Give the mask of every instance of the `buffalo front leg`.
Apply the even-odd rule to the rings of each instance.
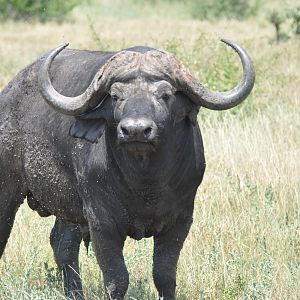
[[[177,264],[182,247],[185,240],[188,234],[190,227],[192,223],[192,217],[188,217],[190,218],[178,219],[175,225],[167,232],[161,235],[154,237],[154,244],[153,267],[153,276],[154,282],[159,294],[160,299],[167,300],[175,300],[176,298],[175,294],[176,284],[176,274]]]
[[[55,260],[57,264],[59,269],[63,272],[64,288],[65,293],[67,297],[78,300],[84,299],[81,280],[79,272],[79,267],[78,258],[80,245],[82,238],[82,236],[79,225],[67,222],[62,220],[56,219],[55,224],[51,232],[50,241],[52,248],[54,252]]]
[[[0,174],[0,234],[0,259],[3,253],[12,229],[17,209],[23,201],[24,196],[21,191],[20,185],[20,181],[16,179],[12,178],[12,176],[4,174]],[[9,179],[9,182],[3,179]],[[0,168],[0,173],[3,172]]]
[[[127,269],[124,260],[123,253],[124,241],[118,233],[117,231],[112,231],[103,227],[99,230],[95,230],[91,229],[91,237],[93,244],[96,256],[102,272],[104,280],[104,284],[108,299],[113,300],[123,300],[127,290],[129,281],[129,277]]]

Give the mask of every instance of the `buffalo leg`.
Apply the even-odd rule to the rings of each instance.
[[[181,249],[189,231],[192,221],[192,217],[185,219],[178,219],[174,227],[166,233],[158,236],[154,237],[154,244],[153,267],[153,276],[154,282],[159,294],[159,298],[166,300],[172,300],[176,299],[175,295],[176,283],[176,274],[177,264]]]
[[[0,212],[0,258],[3,253],[9,237],[14,221],[17,210],[23,200],[24,195],[21,193],[19,185],[20,181],[11,179],[10,176],[6,176],[11,180],[8,182],[4,181],[0,175],[0,207],[1,205]]]
[[[79,272],[79,264],[78,260],[80,244],[82,239],[82,236],[79,225],[67,222],[62,220],[56,219],[55,224],[51,232],[50,241],[52,248],[54,252],[55,260],[57,264],[59,269],[63,272],[64,288],[65,293],[67,297],[78,300],[80,299],[84,299],[81,280]]]
[[[123,250],[124,242],[118,233],[114,232],[107,231],[103,228],[100,230],[91,230],[91,236],[93,244],[97,259],[103,274],[105,289],[110,300],[123,300],[126,293],[128,287],[129,277],[127,269],[124,260],[123,254]]]

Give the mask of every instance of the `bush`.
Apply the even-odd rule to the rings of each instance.
[[[2,20],[11,19],[17,20],[18,19],[26,19],[24,20],[33,19],[37,19],[43,22],[51,19],[62,20],[64,19],[66,14],[83,0],[63,0],[65,1],[57,0],[0,0],[0,17]]]
[[[293,24],[295,29],[295,33],[296,35],[300,35],[300,6],[299,6],[295,8],[290,10],[288,13],[288,17],[292,19],[293,20]]]
[[[285,34],[281,32],[281,26],[284,22],[286,18],[285,14],[281,12],[274,10],[269,14],[268,18],[271,24],[272,23],[274,25],[276,34],[276,39],[277,43],[287,38]]]
[[[260,0],[187,0],[189,3],[191,11],[191,15],[193,18],[202,19],[230,18],[242,19],[256,14],[259,6]]]

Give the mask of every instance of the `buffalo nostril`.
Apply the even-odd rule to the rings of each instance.
[[[121,130],[124,136],[127,137],[129,136],[129,132],[128,131],[125,127],[121,127]]]
[[[153,128],[149,127],[145,129],[144,132],[144,137],[147,139],[150,137],[152,129]]]

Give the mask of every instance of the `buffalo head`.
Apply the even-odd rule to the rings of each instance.
[[[164,130],[185,119],[190,120],[192,124],[196,123],[197,112],[201,106],[215,110],[224,110],[234,107],[246,98],[251,91],[254,83],[254,67],[246,51],[235,43],[227,40],[221,40],[237,51],[243,66],[243,79],[238,86],[227,92],[213,92],[199,82],[187,69],[183,64],[172,55],[162,50],[149,49],[141,52],[126,50],[121,51],[112,56],[99,70],[84,93],[76,97],[67,97],[60,94],[52,86],[49,76],[49,71],[51,64],[55,58],[67,45],[54,49],[40,67],[39,80],[40,90],[45,100],[53,107],[62,113],[75,116],[79,122],[72,127],[70,132],[72,136],[84,138],[95,143],[102,133],[104,124],[109,123],[115,125],[117,142],[133,155],[142,158],[156,150],[164,136],[169,130]],[[95,120],[87,126],[82,126],[82,120]]]

